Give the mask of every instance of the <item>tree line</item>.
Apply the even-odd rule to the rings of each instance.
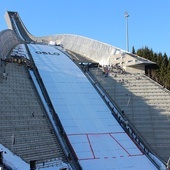
[[[141,48],[136,51],[134,47],[132,47],[132,53],[149,60],[156,63],[156,65],[150,65],[146,66],[146,70],[145,71],[146,75],[154,80],[169,90],[170,90],[170,57],[168,57],[166,53],[162,54],[163,53],[157,53],[153,52],[153,50],[146,47]]]

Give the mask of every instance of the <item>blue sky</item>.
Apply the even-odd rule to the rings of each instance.
[[[170,14],[169,10],[170,4],[170,0],[116,0],[52,0],[25,0],[27,1],[19,0],[0,0],[0,31],[8,28],[7,27],[4,16],[6,10],[18,12],[22,20],[30,33],[36,36],[59,34],[75,34],[91,38],[117,47],[126,50],[126,24],[124,16],[124,12],[127,10],[130,16],[128,19],[129,27],[129,51],[131,51],[133,45],[137,51],[137,49],[147,46],[153,49],[154,52],[159,52],[164,53],[165,51],[169,57],[170,55]]]

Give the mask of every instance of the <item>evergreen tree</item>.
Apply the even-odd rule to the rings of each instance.
[[[132,48],[132,54],[136,54],[134,46]]]
[[[156,63],[157,65],[157,67],[153,67],[153,66],[146,67],[146,74],[157,82],[164,86],[168,89],[170,90],[170,57],[169,59],[167,55],[165,52],[163,56],[162,53],[154,53],[152,49],[149,49],[146,45],[145,47],[137,50],[136,54],[141,57],[145,58]],[[132,49],[132,52],[135,52],[134,46]]]

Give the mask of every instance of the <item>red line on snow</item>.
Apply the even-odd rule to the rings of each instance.
[[[90,148],[94,158],[96,158],[91,144],[88,134],[86,134],[87,139],[89,143]]]
[[[130,157],[137,156],[143,156],[145,154],[142,153],[140,154],[129,155]]]
[[[67,134],[67,136],[72,136],[85,135],[104,135],[117,134],[126,133],[124,132],[109,132],[107,133],[77,133],[73,134],[75,133],[71,134]]]
[[[114,139],[116,138],[114,137],[110,134],[110,135],[116,142],[129,156],[131,154],[120,144],[118,140]]]
[[[67,134],[68,138],[70,135],[70,137],[73,136],[86,136],[87,140],[89,144],[90,149],[92,153],[93,157],[89,158],[91,157],[87,158],[81,158],[79,159],[78,157],[78,160],[86,160],[101,159],[98,157],[96,157],[94,152],[93,147],[90,140],[89,135],[109,135],[122,149],[127,153],[129,157],[137,156],[141,156],[145,155],[143,153],[141,154],[132,154],[132,155],[122,146],[124,145],[121,145],[119,141],[112,135],[117,134],[121,134],[126,132],[111,132],[109,133],[86,133],[88,134],[84,133],[71,134]],[[110,157],[105,156],[104,159],[108,159]],[[116,156],[111,157],[114,158],[114,159],[118,157]],[[125,156],[121,156],[119,157],[123,157]]]
[[[81,161],[82,160],[90,160],[99,159],[101,158],[79,158],[81,159],[77,159]]]

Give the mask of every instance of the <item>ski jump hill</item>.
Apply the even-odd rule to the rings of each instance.
[[[65,34],[59,35],[36,37],[29,33],[17,12],[7,11],[5,17],[9,29],[0,32],[0,56],[1,60],[0,81],[0,89],[1,93],[0,104],[0,111],[1,115],[0,124],[1,134],[0,143],[9,149],[16,155],[23,159],[26,163],[30,164],[30,169],[41,169],[49,167],[54,167],[60,170],[72,169],[93,170],[103,170],[107,169],[124,170],[152,170],[169,168],[170,142],[170,137],[169,133],[170,127],[170,118],[169,109],[170,93],[145,75],[145,70],[147,66],[155,65],[155,63],[110,45],[81,36]],[[157,92],[156,98],[158,102],[152,100],[155,98],[153,91]],[[162,101],[163,97],[166,98],[166,102]],[[155,107],[159,107],[158,111]]]

